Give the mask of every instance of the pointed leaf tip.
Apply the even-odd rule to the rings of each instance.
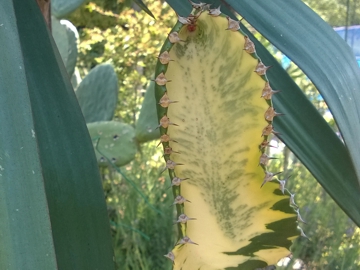
[[[134,0],[135,3],[144,11],[150,16],[155,19],[155,17],[145,4],[144,4],[142,0]]]

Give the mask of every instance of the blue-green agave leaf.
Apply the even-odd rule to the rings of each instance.
[[[108,217],[99,173],[90,137],[63,63],[36,1],[10,0],[2,0],[0,11],[0,126],[0,230],[1,234],[0,249],[0,269],[16,270],[23,269],[114,269],[113,255]]]

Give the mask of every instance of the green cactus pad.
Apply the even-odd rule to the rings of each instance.
[[[241,32],[239,22],[221,16],[218,8],[210,11],[203,11],[199,3],[193,14],[186,18],[179,17],[179,21],[173,29],[161,50],[155,76],[155,92],[161,136],[160,141],[163,145],[165,162],[164,169],[168,170],[172,183],[178,220],[179,238],[173,249],[166,257],[174,261],[174,269],[194,270],[199,269],[209,270],[228,269],[252,270],[276,264],[281,258],[290,254],[289,248],[292,242],[301,232],[297,230],[297,211],[292,195],[285,187],[285,181],[278,179],[278,172],[269,172],[267,166],[270,158],[266,154],[271,136],[276,133],[273,127],[273,118],[278,115],[272,106],[272,95],[278,92],[272,90],[266,76],[267,66],[257,57],[254,45],[248,37]]]
[[[139,118],[137,122],[135,130],[136,138],[138,142],[143,143],[156,139],[160,138],[160,132],[158,128],[157,129],[158,124],[158,120],[156,106],[155,107],[156,102],[155,97],[155,81],[150,81],[149,85],[146,91],[144,99],[140,113]]]
[[[85,77],[75,91],[84,116],[87,123],[112,120],[117,103],[118,89],[118,83],[117,76],[112,65],[108,64],[101,64],[92,69]]]
[[[76,28],[70,21],[64,20],[59,20],[52,16],[52,34],[61,56],[67,71],[70,77],[73,75],[77,59],[78,52],[77,45],[79,36]]]
[[[108,166],[110,161],[117,166],[122,166],[127,164],[134,159],[135,155],[137,151],[137,147],[134,139],[135,133],[133,127],[127,124],[119,122],[113,121],[105,121],[103,122],[96,122],[87,124],[88,129],[91,137],[92,138],[96,156],[99,166]]]
[[[52,0],[51,3],[51,13],[58,18],[62,18],[67,15],[71,13],[77,9],[81,4],[85,2],[85,0]]]

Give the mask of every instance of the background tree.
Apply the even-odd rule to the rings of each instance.
[[[326,21],[333,27],[351,25],[360,25],[360,6],[357,0],[330,0],[326,1],[322,0],[321,1],[311,0],[305,0],[304,2],[308,5],[322,17]]]

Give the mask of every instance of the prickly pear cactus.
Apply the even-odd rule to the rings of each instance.
[[[87,124],[88,123],[112,120],[116,108],[118,97],[118,79],[113,66],[109,64],[100,64],[91,70],[85,77],[78,86],[75,92]]]
[[[134,159],[137,151],[137,147],[134,139],[135,135],[134,128],[127,124],[114,121],[105,121],[101,122],[96,122],[87,124],[88,129],[91,137],[92,138],[98,164],[100,166],[108,166],[110,161],[117,166],[121,166],[125,165]]]
[[[152,140],[159,139],[160,135],[159,129],[156,128],[157,118],[157,113],[155,105],[154,107],[155,101],[155,93],[154,95],[155,87],[155,82],[151,81],[146,91],[144,99],[140,113],[139,118],[137,122],[135,130],[136,138],[140,143],[144,143]]]
[[[179,237],[172,250],[165,256],[174,262],[174,269],[196,270],[231,269],[251,270],[276,264],[278,260],[290,254],[289,248],[294,238],[303,233],[296,221],[301,219],[294,201],[294,196],[285,187],[285,181],[278,178],[279,172],[268,172],[267,165],[271,158],[266,153],[271,135],[276,134],[273,125],[273,118],[279,115],[273,107],[271,97],[279,91],[272,90],[266,75],[267,67],[258,57],[252,41],[240,29],[239,22],[222,16],[219,8],[206,11],[203,4],[194,4],[194,10],[188,18],[180,17],[161,50],[155,74],[157,107],[160,131],[166,165],[164,170],[169,171],[177,214]]]
[[[52,0],[51,3],[51,13],[57,17],[58,18],[62,18],[67,15],[76,10],[85,0]]]

